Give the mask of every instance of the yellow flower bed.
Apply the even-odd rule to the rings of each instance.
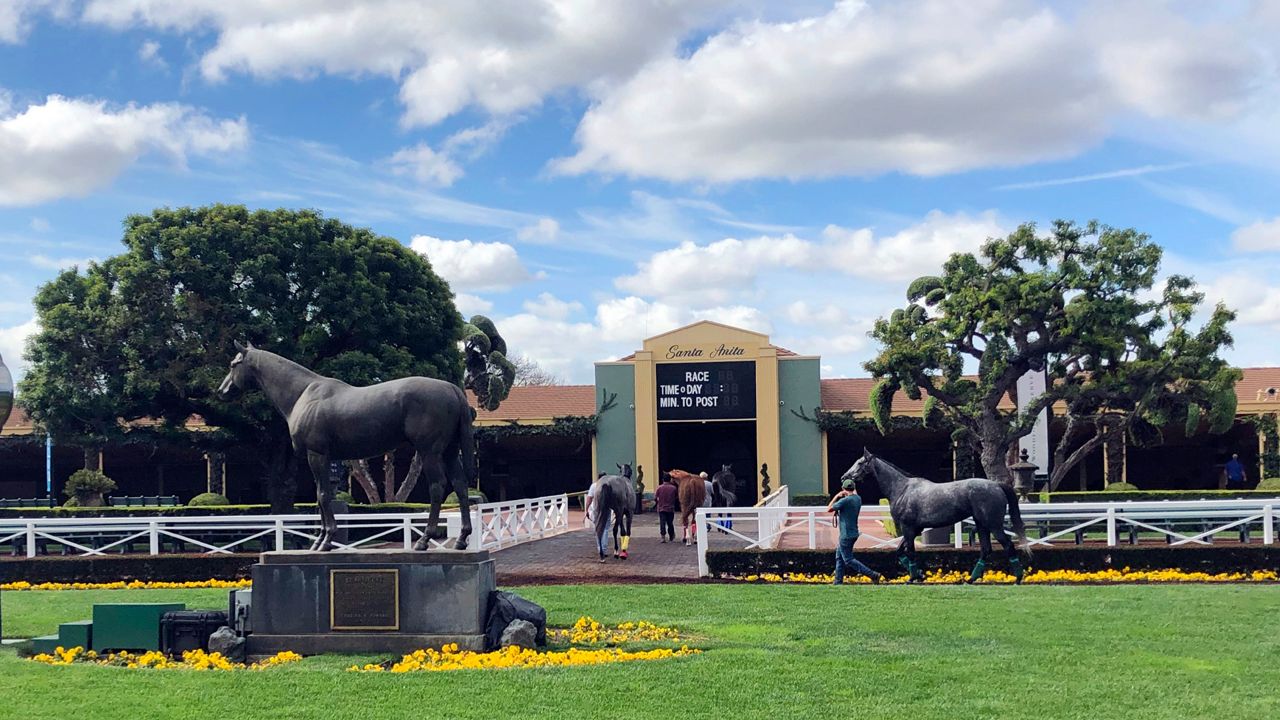
[[[53,654],[42,653],[32,657],[33,661],[56,666],[64,666],[78,663],[122,667],[130,669],[187,669],[199,671],[217,670],[221,671],[250,670],[255,671],[300,661],[303,657],[290,651],[281,652],[262,661],[250,664],[232,662],[219,653],[208,653],[200,649],[184,652],[180,661],[157,651],[150,651],[139,654],[124,652],[102,654],[76,646],[68,650],[58,646]]]
[[[498,651],[487,653],[459,650],[457,644],[449,644],[438,651],[431,649],[419,650],[405,656],[397,663],[354,665],[347,669],[353,672],[387,672],[396,673],[445,671],[469,669],[490,669],[560,667],[660,660],[700,654],[700,650],[683,646],[677,649],[666,648],[641,651],[629,651],[618,648],[596,649],[571,648],[565,651],[542,652],[511,646]]]
[[[207,588],[224,589],[240,589],[252,587],[250,579],[229,580],[210,580],[177,582],[161,581],[119,581],[103,583],[60,583],[50,582],[33,584],[25,581],[19,581],[0,584],[0,590],[9,591],[50,590],[87,590],[110,589],[203,589]]]
[[[677,628],[660,626],[646,621],[632,622],[624,622],[612,628],[603,625],[589,616],[582,616],[569,629],[547,629],[549,639],[568,642],[572,644],[596,645],[600,644],[613,645],[637,641],[678,641],[682,638]]]
[[[1108,583],[1236,583],[1280,581],[1280,573],[1268,570],[1228,573],[1185,572],[1178,569],[1136,570],[1122,568],[1097,571],[1056,570],[1028,572],[1023,580],[1025,584]],[[740,576],[736,579],[752,582],[827,584],[833,582],[833,575],[827,574],[787,573],[783,574],[764,573]],[[929,571],[925,578],[925,584],[955,584],[967,580],[970,573],[961,571]],[[993,570],[986,572],[981,583],[1015,583],[1014,575]],[[870,584],[870,580],[864,576],[846,577],[846,583]],[[906,584],[908,579],[905,576],[883,581],[892,584]]]

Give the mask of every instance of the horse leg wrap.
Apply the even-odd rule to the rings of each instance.
[[[1025,572],[1023,567],[1018,557],[1012,557],[1010,560],[1010,565],[1012,572],[1015,577],[1015,584],[1021,584],[1023,580]]]
[[[923,575],[919,568],[909,557],[903,555],[898,558],[899,565],[907,570],[909,580],[914,581],[918,579],[922,579]]]
[[[626,557],[629,548],[629,544],[630,536],[622,536],[620,542],[621,546],[621,550],[623,557]]]
[[[968,583],[974,583],[985,574],[986,567],[985,562],[981,559],[979,559],[972,570]]]

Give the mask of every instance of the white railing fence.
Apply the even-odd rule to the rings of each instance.
[[[1033,548],[1061,544],[1097,544],[1112,547],[1144,541],[1164,542],[1171,545],[1209,545],[1217,535],[1228,534],[1234,541],[1251,542],[1257,533],[1263,545],[1275,544],[1280,497],[1274,499],[1026,504],[1020,506],[1028,545]],[[792,507],[762,504],[755,507],[700,509],[696,512],[699,574],[707,577],[706,553],[712,549],[774,549],[785,540],[790,547],[816,549],[835,546],[819,542],[819,537],[833,536],[831,517],[821,506]],[[951,545],[958,548],[975,543],[973,520],[967,519],[951,527]],[[887,533],[863,532],[861,538],[871,543],[858,546],[873,549],[896,547],[902,540]],[[864,506],[861,517],[882,521],[891,520],[888,506]]]
[[[319,515],[287,515],[106,517],[102,518],[28,518],[0,519],[0,546],[14,547],[30,558],[53,549],[68,554],[98,556],[113,552],[136,552],[135,546],[146,543],[146,555],[194,551],[209,554],[305,548],[317,537],[320,529]],[[479,504],[471,508],[472,526],[471,549],[499,549],[568,531],[568,498],[563,494],[523,500]],[[336,515],[340,529],[345,529],[349,540],[335,545],[341,550],[393,546],[410,549],[426,530],[427,512],[409,513],[349,513]],[[463,521],[457,510],[441,512],[441,520],[448,533],[448,539],[431,543],[438,548],[459,535]]]

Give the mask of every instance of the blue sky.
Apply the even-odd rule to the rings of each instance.
[[[156,207],[232,202],[258,207],[310,207],[423,250],[458,294],[461,310],[492,315],[513,346],[570,382],[591,382],[591,362],[627,354],[646,337],[704,317],[768,332],[779,345],[824,358],[824,374],[856,377],[874,349],[865,334],[873,320],[900,305],[909,279],[936,270],[947,255],[1026,222],[1065,218],[1139,228],[1167,248],[1165,271],[1192,274],[1212,301],[1223,300],[1241,313],[1231,359],[1239,365],[1280,365],[1280,201],[1275,191],[1280,162],[1279,3],[1106,2],[851,2],[503,0],[494,2],[170,0],[5,0],[0,3],[0,249],[0,354],[21,373],[21,343],[35,328],[29,298],[61,269],[118,252],[121,219]]]

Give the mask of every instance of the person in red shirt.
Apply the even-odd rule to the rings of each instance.
[[[663,474],[660,484],[655,492],[656,509],[659,515],[660,523],[661,542],[674,541],[674,517],[678,491],[674,481],[668,476]]]

